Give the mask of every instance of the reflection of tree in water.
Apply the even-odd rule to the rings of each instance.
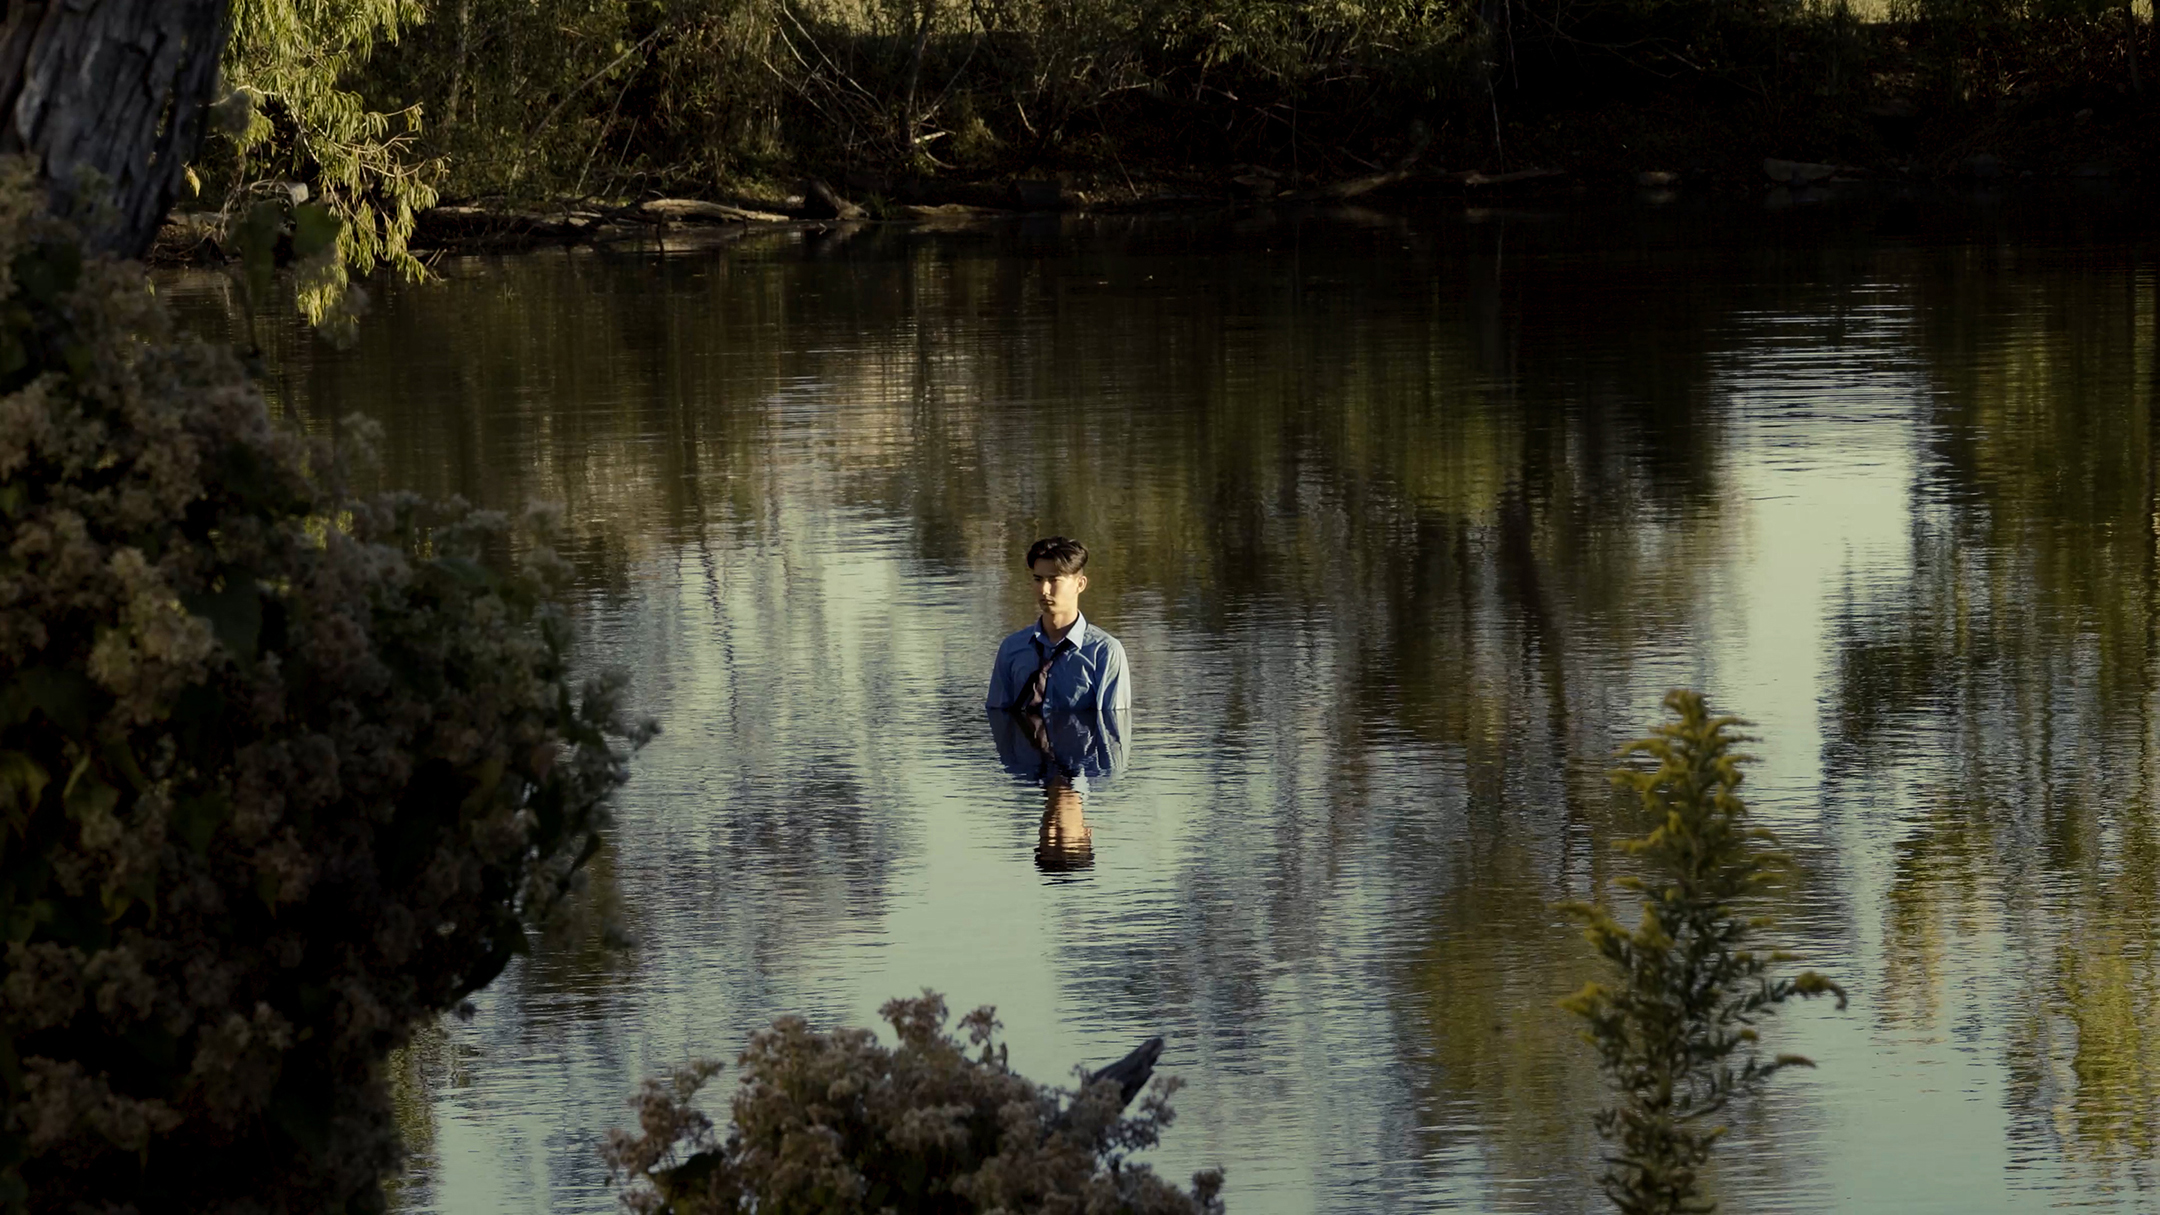
[[[1888,902],[1884,1018],[1920,1027],[1972,1015],[1959,1005],[1975,979],[2008,982],[2009,1057],[2012,1138],[2053,1144],[2104,1178],[2130,1173],[2149,1186],[2160,1132],[2160,876],[2153,819],[2160,807],[2160,619],[2153,378],[2155,304],[2150,280],[2074,267],[1998,279],[1988,250],[1944,254],[1947,271],[1922,279],[1920,345],[1938,385],[1914,507],[1913,572],[1905,583],[1857,594],[1838,627],[1839,680],[1828,752],[1833,783],[1889,780],[1917,810],[1906,821]],[[1999,933],[2003,942],[1975,977],[1960,948]]]
[[[384,1183],[390,1210],[416,1210],[433,1205],[432,1189],[437,1165],[437,1102],[439,1089],[458,1083],[460,1066],[458,1050],[438,1019],[417,1027],[409,1044],[390,1053],[385,1065],[385,1077],[405,1157],[404,1168]]]
[[[1714,295],[1643,315],[1563,269],[1514,280],[1503,297],[1490,251],[1418,249],[1400,279],[1320,252],[1301,268],[1333,282],[1319,294],[1266,260],[1181,267],[1181,292],[1150,294],[1137,285],[1156,264],[1139,254],[1071,269],[1069,282],[1007,281],[991,310],[1024,316],[1053,292],[1058,323],[1028,344],[950,316],[931,326],[956,353],[908,363],[899,381],[920,416],[948,419],[913,456],[870,467],[867,489],[926,535],[982,534],[973,561],[986,566],[1035,518],[1080,530],[1101,552],[1100,613],[1113,620],[1156,606],[1231,643],[1230,659],[1187,675],[1210,698],[1167,687],[1211,723],[1224,768],[1266,767],[1270,778],[1208,812],[1207,842],[1180,878],[1181,918],[1149,938],[1070,944],[1066,983],[1082,1004],[1187,1009],[1209,1035],[1308,1015],[1268,976],[1326,956],[1348,868],[1388,891],[1378,949],[1431,932],[1418,962],[1389,966],[1375,1002],[1408,1007],[1399,1041],[1437,1139],[1477,1126],[1499,1176],[1547,1177],[1596,1085],[1552,999],[1575,981],[1575,939],[1545,909],[1586,879],[1604,832],[1606,749],[1626,725],[1629,656],[1670,647],[1696,611],[1690,578],[1724,543],[1709,499],[1716,418],[1700,401]],[[1436,790],[1466,781],[1471,797],[1415,807],[1375,803],[1354,756],[1401,745],[1407,730]],[[1507,883],[1466,862],[1473,838],[1518,860]],[[1564,342],[1594,347],[1593,371],[1556,355]],[[986,510],[1014,521],[984,532]]]
[[[1494,1205],[1548,1212],[1598,1209],[1594,1164],[1602,1149],[1586,1113],[1604,1099],[1593,1056],[1581,1047],[1579,1026],[1551,1014],[1555,976],[1592,974],[1597,960],[1577,933],[1553,931],[1551,902],[1534,855],[1504,840],[1488,841],[1439,899],[1429,931],[1431,943],[1409,974],[1412,1018],[1422,1050],[1419,1100],[1433,1151],[1477,1145],[1448,1143],[1470,1126],[1496,1129],[1482,1137],[1499,1179]]]
[[[1147,674],[1164,711],[1205,731],[1210,779],[1224,792],[1175,881],[1175,906],[1066,947],[1062,978],[1091,1005],[1179,1011],[1212,1040],[1231,1043],[1277,1014],[1322,1027],[1326,999],[1353,999],[1393,1033],[1408,1067],[1375,1102],[1489,1127],[1494,1173],[1540,1177],[1567,1112],[1591,1107],[1570,1027],[1550,1001],[1578,984],[1580,952],[1552,900],[1591,893],[1611,829],[1605,753],[1672,675],[1638,661],[1673,658],[1702,623],[1699,574],[1733,540],[1717,503],[1723,415],[1706,393],[1736,312],[1819,307],[1847,271],[1834,254],[1623,249],[1587,262],[1559,257],[1527,226],[1345,232],[1266,226],[1237,241],[1205,226],[1098,229],[1099,239],[929,238],[886,231],[815,260],[516,258],[412,293],[402,286],[352,356],[327,356],[289,335],[273,353],[312,417],[361,407],[385,417],[389,480],[512,507],[530,496],[568,501],[580,576],[611,600],[644,593],[635,571],[672,560],[686,590],[726,622],[723,639],[693,645],[786,655],[848,626],[821,619],[814,512],[837,508],[873,519],[933,594],[1012,564],[1036,533],[1062,529],[1086,537],[1097,553],[1089,612],[1121,630],[1128,621],[1216,647],[1190,657],[1176,684],[1159,656]],[[863,772],[842,745],[813,765],[761,759],[831,723],[796,719],[780,674],[869,715],[905,708],[877,668],[778,672],[727,656],[727,702],[683,706],[738,752],[718,788],[649,772],[630,790],[637,830],[678,827],[651,807],[696,806],[698,829],[670,859],[727,877],[698,946],[748,956],[747,1004],[772,985],[791,941],[870,912],[881,901],[891,843],[860,787]],[[1352,953],[1361,989],[1287,996],[1279,981]],[[662,872],[623,875],[626,884],[664,883]]]
[[[851,756],[828,750],[808,757],[771,798],[731,798],[719,829],[723,850],[731,856],[730,873],[763,867],[779,882],[802,892],[828,887],[832,898],[879,887],[887,861],[878,829],[876,807]]]
[[[622,897],[621,848],[614,840],[604,840],[573,885],[573,892],[532,938],[530,954],[519,964],[531,994],[554,1000],[572,1000],[593,1005],[597,1015],[608,1015],[619,992],[619,977],[636,964],[635,944],[646,927],[639,907]]]

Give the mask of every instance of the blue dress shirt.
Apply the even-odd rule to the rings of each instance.
[[[1039,786],[1048,786],[1060,780],[1083,793],[1115,776],[1126,763],[1130,733],[1129,713],[1066,713],[1046,715],[1040,736],[1031,731],[1031,715],[993,709],[986,712],[1001,763],[1010,775]]]
[[[1109,712],[1128,710],[1131,704],[1124,651],[1116,638],[1092,626],[1082,614],[1056,645],[1043,706],[1047,711],[1074,710]],[[1008,636],[998,650],[989,685],[985,706],[992,709],[1018,708],[1050,645],[1038,620]]]

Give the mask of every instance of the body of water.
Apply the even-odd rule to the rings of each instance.
[[[447,261],[430,285],[380,284],[357,349],[337,353],[278,322],[265,384],[311,426],[357,409],[384,424],[386,481],[512,509],[535,497],[565,503],[589,660],[622,667],[666,732],[639,757],[591,891],[635,942],[612,950],[593,933],[546,944],[418,1046],[404,1095],[417,1154],[398,1201],[408,1212],[606,1212],[614,1202],[594,1147],[642,1076],[739,1047],[775,1015],[868,1025],[885,999],[933,987],[959,1009],[996,1004],[1019,1068],[1054,1081],[1164,1034],[1180,1117],[1153,1161],[1171,1176],[1224,1166],[1232,1212],[1596,1211],[1598,1076],[1559,999],[1600,972],[1557,900],[1618,896],[1613,839],[1644,827],[1605,777],[1614,747],[1656,723],[1664,690],[1686,684],[1757,723],[1752,804],[1802,863],[1770,901],[1779,940],[1854,993],[1850,1009],[1795,1005],[1768,1038],[1821,1064],[1782,1075],[1721,1148],[1715,1186],[1729,1211],[2160,1210],[2160,521],[2153,249],[2132,241],[1903,238],[1773,217],[1667,212],[1031,221],[965,233],[867,229],[684,252],[641,249]],[[1021,554],[1050,533],[1081,536],[1094,552],[1083,608],[1128,650],[1137,703],[1116,774],[1087,782],[1085,856],[1047,863],[1044,790],[1008,770],[980,706],[994,647],[1034,610]],[[194,324],[227,323],[217,278],[164,280]]]

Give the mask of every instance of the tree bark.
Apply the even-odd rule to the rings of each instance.
[[[82,220],[91,247],[133,258],[146,252],[180,188],[188,164],[198,150],[229,27],[228,0],[18,0],[0,3],[0,154],[26,155],[35,161],[58,210]]]
[[[921,68],[932,23],[935,0],[921,0],[919,20],[909,64],[903,114],[904,153],[911,168],[915,166],[919,120],[916,108],[916,100]]]

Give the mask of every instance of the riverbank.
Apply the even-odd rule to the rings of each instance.
[[[541,21],[508,0],[473,0],[385,23],[340,61],[337,91],[312,99],[277,88],[261,94],[268,143],[224,148],[201,163],[205,209],[249,197],[270,181],[299,183],[397,260],[408,235],[391,217],[422,211],[415,251],[511,248],[852,218],[945,222],[986,214],[1167,209],[1394,194],[1414,199],[1573,191],[1600,198],[1646,189],[1733,196],[1852,180],[1977,189],[2026,181],[2159,181],[2160,42],[2150,5],[2098,9],[1984,8],[1938,0],[1896,6],[1729,4],[1698,0],[1572,4],[1547,13],[1513,0],[1348,8],[1268,2],[1235,5],[1007,2],[965,6],[921,0],[867,10],[826,0],[760,0],[631,8],[554,5]],[[384,133],[350,146],[285,136],[361,107]],[[228,64],[236,81],[278,78],[294,47],[242,41]],[[200,222],[167,241],[166,254],[205,253]],[[809,197],[803,181],[830,182],[831,199]]]
[[[687,249],[727,244],[751,235],[855,229],[866,223],[952,229],[1030,218],[1219,212],[1227,223],[1271,213],[1301,214],[1354,208],[1361,214],[1596,209],[1624,206],[1822,211],[1871,232],[1900,237],[1945,236],[1998,223],[2028,233],[2051,227],[2120,232],[2145,230],[2150,180],[2111,173],[1970,172],[1934,178],[1827,163],[1764,158],[1748,183],[1701,171],[1641,170],[1625,174],[1585,174],[1543,166],[1500,173],[1409,168],[1311,185],[1247,165],[1228,179],[1197,173],[1113,182],[1085,175],[978,182],[848,180],[851,185],[710,199],[658,198],[628,205],[564,199],[547,208],[464,204],[431,208],[418,215],[410,247],[425,256],[508,253],[558,247]],[[223,264],[229,256],[222,242],[222,217],[209,213],[176,213],[162,230],[149,261],[166,266]]]

